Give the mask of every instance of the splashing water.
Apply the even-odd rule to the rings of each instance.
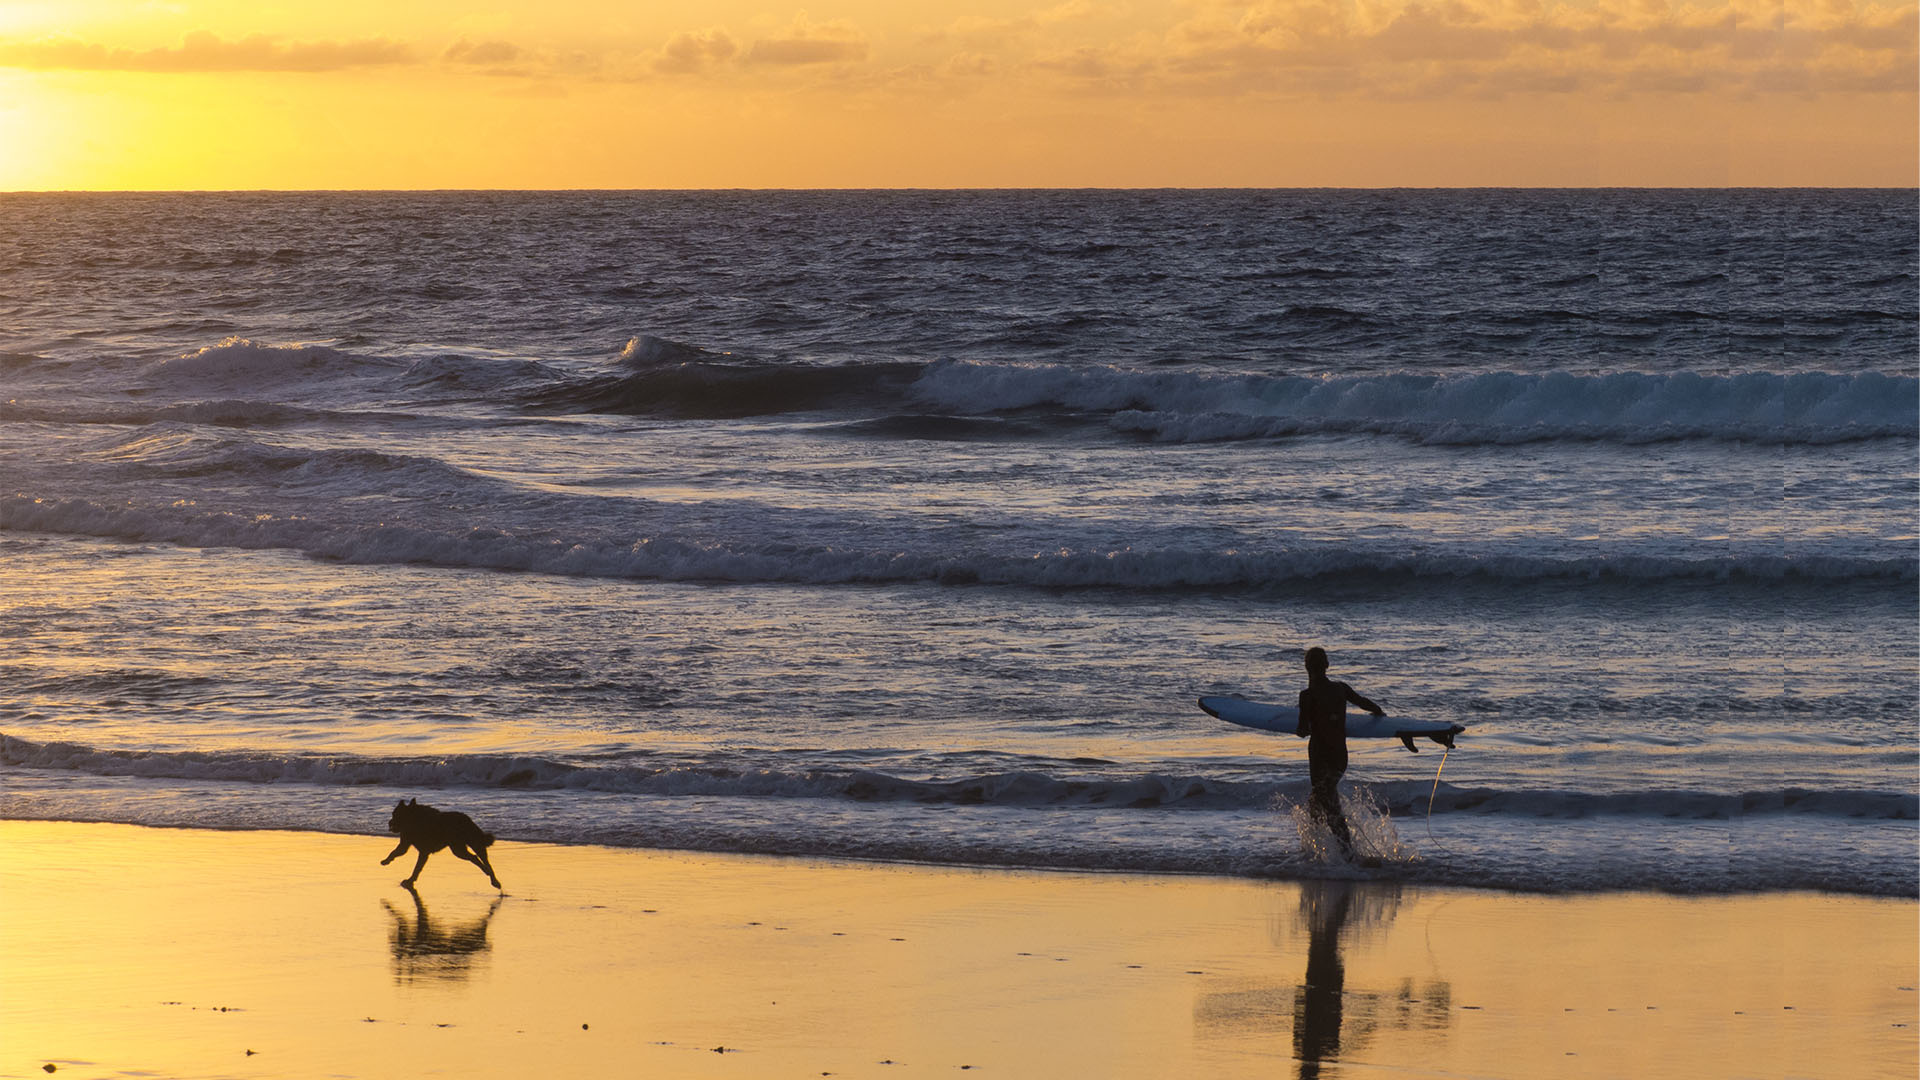
[[[1302,852],[1312,862],[1325,865],[1345,865],[1351,861],[1375,860],[1382,864],[1407,864],[1416,860],[1419,854],[1401,841],[1384,801],[1371,788],[1356,784],[1341,784],[1340,801],[1352,840],[1353,860],[1343,855],[1331,832],[1312,812],[1308,804],[1277,796],[1273,801],[1273,809],[1290,817],[1299,839]]]

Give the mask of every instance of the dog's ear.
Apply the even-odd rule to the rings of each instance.
[[[418,805],[417,797],[409,800],[410,805]]]

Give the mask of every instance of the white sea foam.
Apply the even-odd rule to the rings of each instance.
[[[622,365],[633,367],[647,367],[694,362],[726,360],[732,356],[728,353],[712,351],[653,335],[640,335],[629,339],[621,349],[618,359]]]
[[[0,814],[16,818],[121,821],[144,825],[377,832],[392,801],[409,796],[469,813],[503,839],[808,856],[835,856],[951,863],[1276,877],[1360,877],[1540,891],[1634,888],[1694,892],[1814,888],[1873,895],[1914,896],[1911,820],[1864,820],[1837,812],[1766,812],[1709,821],[1659,814],[1656,798],[1640,813],[1596,813],[1570,820],[1497,812],[1444,815],[1434,826],[1444,846],[1401,840],[1395,818],[1383,811],[1392,796],[1369,799],[1356,788],[1344,804],[1377,868],[1317,857],[1267,805],[1275,798],[1296,804],[1305,797],[1304,782],[1248,789],[1238,801],[1129,805],[1085,797],[1099,782],[1055,781],[1055,799],[1031,779],[1017,800],[979,803],[913,797],[913,781],[893,780],[899,789],[880,799],[861,787],[860,774],[776,779],[715,771],[693,785],[660,784],[643,770],[580,769],[562,786],[557,763],[510,757],[391,761],[236,753],[152,754],[0,738]],[[562,797],[531,797],[528,788],[564,793]]]
[[[396,363],[323,345],[299,343],[264,344],[236,336],[156,364],[156,372],[168,383],[177,385],[184,382],[223,384],[241,382],[253,384],[289,379],[307,379],[393,372]]]
[[[1265,781],[1229,780],[1197,773],[1074,773],[1052,767],[915,779],[869,770],[743,768],[725,754],[708,764],[642,765],[576,763],[538,755],[462,754],[420,758],[244,752],[176,752],[95,748],[78,743],[32,741],[0,733],[0,764],[94,776],[359,786],[560,790],[681,798],[697,797],[823,799],[878,804],[1085,808],[1135,811],[1273,809],[1294,818],[1308,847],[1324,847],[1326,836],[1305,809],[1306,783],[1296,779]],[[1553,819],[1654,817],[1673,820],[1723,821],[1752,816],[1804,816],[1903,821],[1920,819],[1920,796],[1892,792],[1779,790],[1732,793],[1659,789],[1628,792],[1467,789],[1442,784],[1433,805],[1434,814]],[[1405,854],[1391,819],[1427,813],[1427,781],[1406,780],[1343,785],[1342,800],[1364,853],[1395,860]]]

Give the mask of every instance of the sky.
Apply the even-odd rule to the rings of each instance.
[[[0,0],[0,190],[125,189],[1413,186],[1914,186],[1920,178],[1920,0],[1037,0],[825,0],[792,7],[775,0],[299,0]]]

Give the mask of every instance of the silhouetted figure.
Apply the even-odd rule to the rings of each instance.
[[[1309,812],[1314,819],[1322,822],[1333,836],[1345,857],[1353,856],[1351,834],[1339,804],[1338,785],[1349,763],[1346,741],[1346,706],[1349,702],[1377,716],[1385,715],[1381,707],[1354,691],[1347,683],[1327,679],[1328,657],[1324,649],[1316,646],[1306,650],[1305,666],[1309,676],[1309,686],[1300,692],[1298,703],[1299,719],[1296,733],[1309,739],[1308,750],[1311,786]]]
[[[1295,1055],[1300,1064],[1299,1080],[1312,1080],[1319,1075],[1319,1061],[1336,1058],[1341,1048],[1344,999],[1344,968],[1340,948],[1340,934],[1346,923],[1352,899],[1352,888],[1345,883],[1309,883],[1303,887],[1301,905],[1310,936],[1304,980],[1296,993],[1293,1031]]]
[[[496,840],[494,836],[481,830],[473,820],[463,813],[442,811],[420,804],[414,799],[397,804],[390,819],[389,832],[401,835],[400,843],[380,864],[387,865],[413,847],[418,849],[418,857],[411,875],[401,883],[411,889],[433,852],[447,848],[457,857],[474,864],[483,870],[494,887],[502,888],[487,857],[486,849]]]
[[[405,981],[420,978],[460,979],[468,976],[473,957],[488,950],[487,927],[505,897],[497,896],[481,919],[447,927],[433,922],[423,901],[413,886],[408,886],[415,908],[412,920],[386,901],[381,901],[394,921],[390,939],[396,981]]]

